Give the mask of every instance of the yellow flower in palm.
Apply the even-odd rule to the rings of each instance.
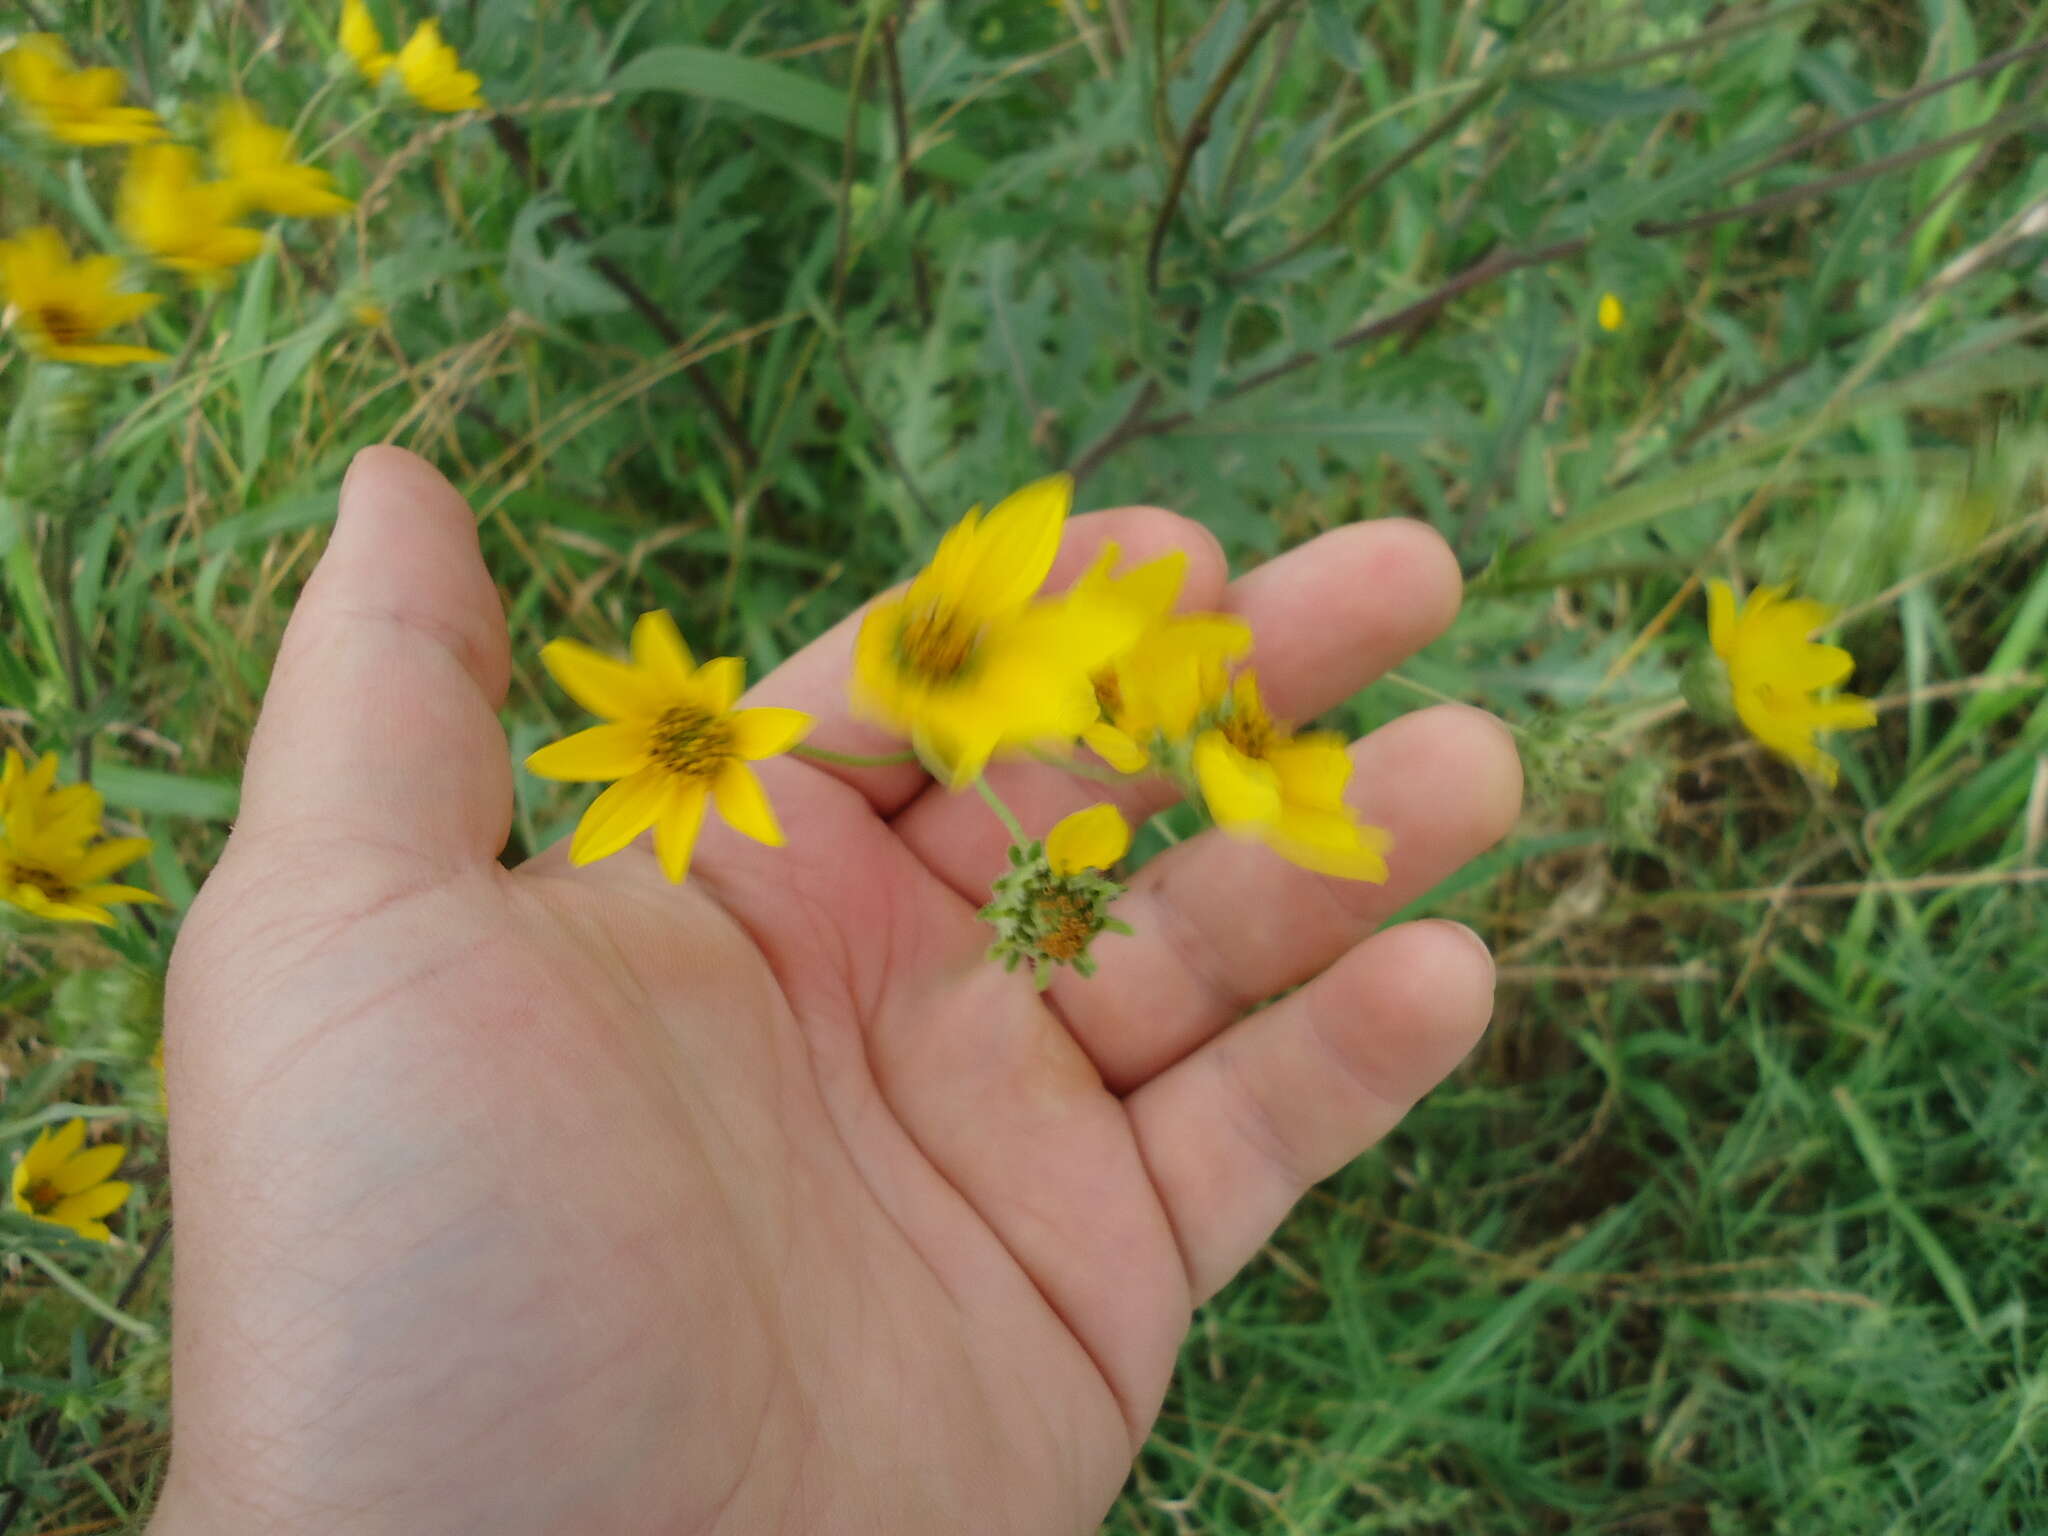
[[[126,1201],[132,1186],[111,1177],[125,1157],[125,1146],[113,1142],[84,1149],[85,1120],[75,1117],[54,1134],[46,1127],[16,1164],[11,1181],[14,1209],[39,1220],[63,1226],[87,1239],[108,1243],[112,1235],[104,1219]]]
[[[437,20],[422,21],[396,56],[395,65],[404,88],[420,106],[434,112],[451,113],[484,108],[479,75],[461,68],[456,50],[442,39]]]
[[[1817,691],[1843,683],[1855,669],[1852,655],[1840,647],[1816,643],[1809,637],[1832,620],[1833,610],[1814,600],[1787,598],[1788,585],[1759,587],[1738,610],[1733,592],[1726,582],[1712,581],[1709,588],[1710,642],[1728,671],[1735,708],[1743,724],[1766,748],[1833,785],[1838,777],[1838,760],[1818,747],[1814,738],[1819,731],[1864,729],[1876,725],[1876,713],[1866,699],[1846,694],[1822,700]]]
[[[353,62],[361,75],[372,84],[378,83],[395,63],[394,56],[385,49],[384,40],[364,0],[345,0],[338,36],[340,46]]]
[[[1058,599],[1035,600],[1055,558],[1072,493],[1071,478],[1061,475],[1027,485],[984,515],[975,508],[943,538],[931,561],[902,594],[873,604],[855,642],[852,697],[862,713],[906,733],[931,771],[956,789],[973,780],[998,750],[1066,747],[1099,717],[1092,678],[1137,637],[1141,622],[1130,607],[1076,591]]]
[[[1217,825],[1236,836],[1257,838],[1294,863],[1323,874],[1378,883],[1386,881],[1390,833],[1360,821],[1343,796],[1353,768],[1343,737],[1331,732],[1292,733],[1268,715],[1252,672],[1239,675],[1220,719],[1196,738],[1191,761],[1204,801]]]
[[[0,245],[0,301],[11,310],[31,349],[50,360],[105,366],[162,360],[164,353],[147,347],[95,341],[101,333],[130,322],[159,302],[159,295],[117,291],[114,285],[123,266],[117,257],[96,254],[73,263],[56,229],[42,225]]]
[[[662,869],[672,883],[685,878],[708,801],[714,801],[724,822],[756,841],[780,847],[784,837],[760,781],[746,764],[789,752],[814,724],[810,715],[786,708],[733,709],[743,685],[744,665],[738,658],[717,658],[698,668],[669,614],[644,613],[633,630],[631,663],[616,660],[570,639],[552,641],[542,651],[542,662],[566,693],[607,721],[531,753],[525,766],[540,777],[573,782],[617,781],[598,796],[580,820],[571,844],[571,862],[581,866],[620,852],[652,826]]]
[[[267,123],[253,104],[240,98],[220,102],[212,121],[214,159],[244,206],[291,217],[320,217],[344,213],[354,206],[352,200],[336,192],[330,173],[292,159],[288,133]]]
[[[261,233],[232,223],[240,210],[240,195],[231,183],[199,180],[197,152],[178,144],[144,145],[133,151],[119,191],[117,220],[126,238],[155,261],[198,280],[213,278],[254,257],[262,247]]]
[[[54,34],[38,33],[24,36],[0,56],[0,75],[28,118],[43,132],[60,141],[87,146],[140,143],[163,137],[164,129],[155,114],[145,109],[118,105],[126,86],[121,73],[113,68],[75,69],[64,45]]]
[[[1220,702],[1227,688],[1229,664],[1251,649],[1250,626],[1232,616],[1207,613],[1180,615],[1173,611],[1186,571],[1186,555],[1179,551],[1143,564],[1120,578],[1111,574],[1120,553],[1112,543],[1074,588],[1083,601],[1122,604],[1134,615],[1140,628],[1136,641],[1093,677],[1101,717],[1084,731],[1081,739],[1116,770],[1128,774],[1144,770],[1158,747],[1187,739],[1199,717]]]
[[[30,765],[11,748],[0,765],[0,901],[38,917],[56,921],[112,925],[111,905],[125,903],[156,903],[160,898],[143,889],[108,881],[110,876],[150,851],[150,840],[138,837],[99,839],[104,802],[97,791],[86,785],[53,786],[59,759],[52,753]]]
[[[1048,832],[1043,846],[1052,873],[1068,877],[1089,869],[1106,870],[1123,857],[1130,847],[1131,831],[1119,809],[1110,803],[1099,803],[1066,816]]]

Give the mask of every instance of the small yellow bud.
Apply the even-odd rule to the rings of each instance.
[[[1622,301],[1615,293],[1608,291],[1601,295],[1597,308],[1597,323],[1602,330],[1611,333],[1620,330],[1626,319],[1626,312]]]

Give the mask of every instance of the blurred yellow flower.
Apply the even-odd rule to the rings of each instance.
[[[123,903],[154,903],[160,900],[151,891],[107,881],[109,876],[147,853],[152,844],[145,838],[111,838],[100,842],[103,800],[89,785],[53,786],[59,760],[53,752],[28,765],[19,752],[9,749],[0,765],[0,901],[46,920],[112,925],[111,905]]]
[[[1084,731],[1081,739],[1111,766],[1126,774],[1144,770],[1158,744],[1185,740],[1200,715],[1221,701],[1227,686],[1229,663],[1245,654],[1253,644],[1250,629],[1241,619],[1222,614],[1174,614],[1173,608],[1185,576],[1186,555],[1178,551],[1146,563],[1120,577],[1112,575],[1120,550],[1111,543],[1073,590],[1082,601],[1121,604],[1134,615],[1140,628],[1135,642],[1092,678],[1101,717]]]
[[[153,144],[134,149],[119,190],[116,218],[125,237],[159,264],[180,271],[197,280],[212,278],[254,257],[262,247],[261,233],[233,223],[241,202],[235,186],[225,181],[199,181],[197,152],[178,144]]]
[[[1618,331],[1625,324],[1626,314],[1622,300],[1611,291],[1602,293],[1597,306],[1597,322],[1602,330],[1610,333]]]
[[[395,64],[404,88],[420,106],[434,112],[451,113],[484,108],[486,104],[480,93],[480,77],[461,68],[456,50],[443,41],[437,20],[422,21],[396,56]]]
[[[1056,875],[1070,876],[1088,869],[1109,869],[1128,851],[1132,831],[1116,805],[1100,802],[1062,818],[1047,834],[1044,845],[1049,866]]]
[[[103,1219],[126,1201],[132,1186],[111,1177],[125,1157],[126,1147],[113,1142],[83,1149],[86,1126],[83,1118],[74,1118],[54,1134],[46,1126],[16,1164],[12,1178],[12,1197],[15,1210],[39,1220],[62,1226],[89,1240],[109,1242],[112,1234]]]
[[[354,206],[352,200],[336,192],[330,173],[292,159],[288,133],[267,123],[253,103],[238,98],[225,100],[217,106],[212,123],[214,159],[243,206],[291,217],[320,217],[344,213]]]
[[[353,62],[361,75],[372,84],[378,83],[393,66],[394,56],[385,49],[383,38],[364,0],[345,0],[338,36],[340,46]]]
[[[389,320],[389,313],[384,307],[374,302],[365,300],[357,302],[351,306],[349,312],[352,319],[358,324],[366,328],[375,329],[385,326]]]
[[[1845,682],[1854,669],[1854,657],[1843,648],[1812,642],[1811,635],[1831,621],[1834,610],[1814,600],[1787,598],[1788,585],[1762,586],[1738,609],[1731,587],[1719,580],[1709,583],[1710,645],[1726,666],[1736,711],[1744,726],[1766,748],[1833,786],[1838,776],[1838,761],[1815,744],[1818,731],[1863,729],[1876,725],[1876,714],[1867,699],[1845,694],[1821,700],[1816,691]]]
[[[573,782],[615,781],[584,813],[572,839],[571,862],[579,866],[616,854],[653,826],[656,852],[667,879],[679,883],[686,875],[708,800],[715,801],[722,820],[745,836],[780,847],[784,837],[760,781],[746,764],[788,752],[810,731],[812,716],[785,708],[733,709],[743,685],[744,664],[738,658],[717,658],[698,667],[669,614],[644,613],[632,632],[632,662],[619,661],[572,640],[558,639],[542,648],[542,661],[556,681],[579,704],[608,721],[537,750],[526,759],[527,769],[540,777]]]
[[[1343,737],[1329,731],[1295,735],[1271,719],[1259,694],[1254,673],[1248,671],[1238,676],[1221,719],[1197,738],[1191,760],[1205,803],[1218,826],[1235,835],[1260,839],[1293,863],[1323,874],[1378,883],[1389,877],[1385,856],[1392,843],[1387,830],[1361,822],[1343,796],[1353,768]]]
[[[113,68],[75,69],[62,40],[48,33],[33,33],[21,38],[0,56],[0,75],[30,121],[46,134],[61,141],[86,146],[139,143],[163,137],[164,130],[156,114],[145,109],[117,105],[126,88],[121,73]]]
[[[147,347],[94,341],[101,333],[130,322],[159,302],[159,295],[115,290],[122,263],[112,255],[95,255],[73,262],[55,228],[43,225],[0,243],[0,301],[9,309],[32,350],[49,360],[105,366],[161,360],[166,354]]]
[[[1099,718],[1092,678],[1137,637],[1141,621],[1127,606],[1076,593],[1052,600],[1034,601],[1054,561],[1072,494],[1071,479],[1061,474],[1013,492],[984,516],[977,507],[944,536],[932,560],[901,595],[876,601],[863,621],[855,646],[851,696],[862,713],[906,733],[931,771],[957,789],[974,779],[999,749],[1067,746]]]

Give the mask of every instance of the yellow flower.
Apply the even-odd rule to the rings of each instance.
[[[1597,323],[1602,330],[1610,333],[1618,331],[1625,324],[1626,314],[1622,300],[1612,291],[1602,293],[1597,306]]]
[[[1816,691],[1844,682],[1855,668],[1852,655],[1840,647],[1815,643],[1809,637],[1832,620],[1833,610],[1814,600],[1787,598],[1787,585],[1765,586],[1752,593],[1738,614],[1733,592],[1725,582],[1712,581],[1709,590],[1710,641],[1727,668],[1736,711],[1744,726],[1768,749],[1833,785],[1838,775],[1838,761],[1815,745],[1817,731],[1863,729],[1876,725],[1876,713],[1867,700],[1847,694],[1821,700]]]
[[[159,302],[158,294],[119,292],[114,287],[122,262],[110,255],[94,255],[73,263],[56,229],[42,225],[12,240],[0,241],[0,299],[13,311],[31,349],[51,360],[105,366],[161,360],[166,354],[147,347],[95,342],[102,332],[130,322]]]
[[[33,915],[55,921],[112,924],[111,904],[159,902],[159,898],[146,890],[106,881],[109,876],[150,851],[148,838],[113,838],[95,843],[100,834],[103,802],[98,792],[85,784],[53,788],[59,759],[51,753],[30,765],[11,748],[0,766],[0,901]]]
[[[1104,870],[1115,864],[1129,850],[1131,830],[1116,805],[1099,803],[1065,817],[1049,831],[1043,844],[1050,869],[1057,875],[1070,876],[1089,869]]]
[[[1295,735],[1269,717],[1259,693],[1253,672],[1239,675],[1220,720],[1196,739],[1191,761],[1201,793],[1216,824],[1235,835],[1261,839],[1290,861],[1322,874],[1380,883],[1389,876],[1385,856],[1392,842],[1387,830],[1361,822],[1343,797],[1353,767],[1342,736],[1327,731]]]
[[[214,158],[243,206],[291,217],[320,217],[344,213],[354,206],[352,200],[334,191],[332,176],[326,171],[295,161],[290,154],[288,133],[265,122],[258,108],[244,99],[227,99],[217,106],[212,125]]]
[[[0,72],[28,118],[48,135],[64,142],[87,146],[138,143],[163,137],[164,129],[154,113],[145,109],[116,105],[126,89],[120,71],[110,68],[75,69],[62,41],[52,34],[36,33],[22,37],[0,57]]]
[[[480,93],[480,77],[461,68],[456,50],[443,41],[437,20],[422,21],[396,56],[396,67],[405,89],[419,105],[434,112],[451,113],[482,108],[486,105]]]
[[[394,56],[385,50],[383,38],[364,0],[345,0],[338,36],[340,46],[353,62],[361,75],[372,84],[378,83],[393,66]]]
[[[545,778],[576,782],[615,781],[585,812],[572,839],[571,860],[581,866],[623,850],[651,826],[663,872],[672,883],[685,878],[708,798],[732,828],[768,846],[781,846],[784,837],[761,784],[747,763],[787,753],[814,724],[809,714],[782,708],[733,709],[743,685],[744,665],[738,658],[717,658],[698,668],[669,614],[642,614],[632,633],[632,662],[619,661],[569,639],[550,642],[540,653],[549,672],[572,699],[608,721],[542,748],[527,758],[527,770]]]
[[[87,1239],[108,1243],[112,1235],[103,1218],[121,1206],[130,1194],[130,1184],[110,1178],[125,1157],[125,1146],[113,1142],[82,1150],[86,1127],[83,1118],[74,1118],[54,1134],[46,1127],[16,1164],[12,1178],[13,1206],[25,1215],[65,1227]]]
[[[133,151],[119,191],[117,218],[122,231],[133,244],[160,264],[202,280],[254,258],[263,244],[260,232],[233,224],[241,202],[235,186],[225,181],[202,182],[198,178],[198,155],[190,148],[173,144],[145,145]]]
[[[1136,638],[1141,622],[1128,607],[1082,593],[1034,602],[1056,555],[1073,485],[1064,474],[1026,485],[983,515],[975,508],[943,538],[932,560],[901,595],[879,601],[869,611],[856,641],[852,682],[853,701],[864,714],[905,732],[932,771],[957,789],[974,779],[999,750],[1034,747],[1064,748],[1099,718],[1092,678]]]
[[[372,301],[364,300],[353,304],[349,311],[351,318],[359,325],[369,329],[380,329],[389,323],[389,312],[382,306]]]
[[[1144,770],[1156,745],[1185,740],[1199,716],[1220,702],[1227,688],[1229,663],[1251,649],[1252,633],[1242,619],[1220,614],[1175,615],[1173,608],[1185,575],[1186,555],[1179,551],[1141,565],[1120,578],[1111,574],[1120,551],[1111,543],[1074,589],[1084,601],[1120,604],[1129,610],[1140,627],[1136,642],[1092,678],[1101,717],[1084,731],[1081,739],[1116,770],[1129,774]]]

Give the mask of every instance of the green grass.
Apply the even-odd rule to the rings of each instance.
[[[1207,522],[1243,566],[1344,521],[1402,512],[1442,528],[1474,577],[1455,633],[1341,713],[1363,729],[1441,693],[1494,707],[1522,732],[1532,799],[1515,840],[1425,905],[1479,926],[1502,954],[1503,995],[1489,1042],[1386,1146],[1326,1185],[1198,1320],[1161,1424],[1106,1528],[1116,1533],[1976,1533],[2048,1529],[2048,1102],[2039,1068],[2048,997],[2041,849],[2048,816],[2048,355],[2041,316],[2048,50],[1976,67],[2048,39],[2048,8],[2009,0],[1835,0],[1723,10],[1622,0],[1501,0],[1498,5],[986,0],[851,9],[819,0],[479,0],[442,9],[548,188],[486,123],[380,114],[332,63],[326,0],[36,0],[72,44],[183,125],[231,83],[309,129],[364,217],[294,226],[216,299],[175,294],[147,324],[178,365],[110,381],[90,462],[49,468],[21,354],[0,351],[0,408],[20,414],[0,516],[0,737],[17,746],[82,746],[118,813],[160,841],[146,879],[180,908],[219,849],[269,659],[355,446],[388,438],[433,457],[473,498],[522,661],[505,719],[520,751],[564,724],[530,660],[554,633],[612,642],[644,607],[670,607],[693,642],[769,666],[916,561],[963,508],[1059,464],[1085,469],[1084,502],[1171,504]],[[121,1530],[148,1502],[166,1438],[165,1266],[143,1272],[116,1327],[101,1318],[170,1211],[150,1054],[173,920],[114,937],[0,929],[0,1140],[10,1154],[72,1104],[115,1121],[141,1181],[113,1251],[54,1244],[45,1226],[0,1223],[0,1482],[23,1489],[22,1531]],[[1705,638],[1699,579],[1740,573],[1842,603],[1860,690],[1887,701],[1826,794],[1675,701]],[[52,220],[77,243],[107,243],[114,161],[52,152],[10,119],[0,130],[0,234]],[[513,856],[563,832],[572,802],[522,775]],[[1210,119],[1169,217],[1164,195],[1201,113]],[[1627,306],[1618,334],[1593,321],[1605,290]],[[903,166],[892,81],[918,158]]]

